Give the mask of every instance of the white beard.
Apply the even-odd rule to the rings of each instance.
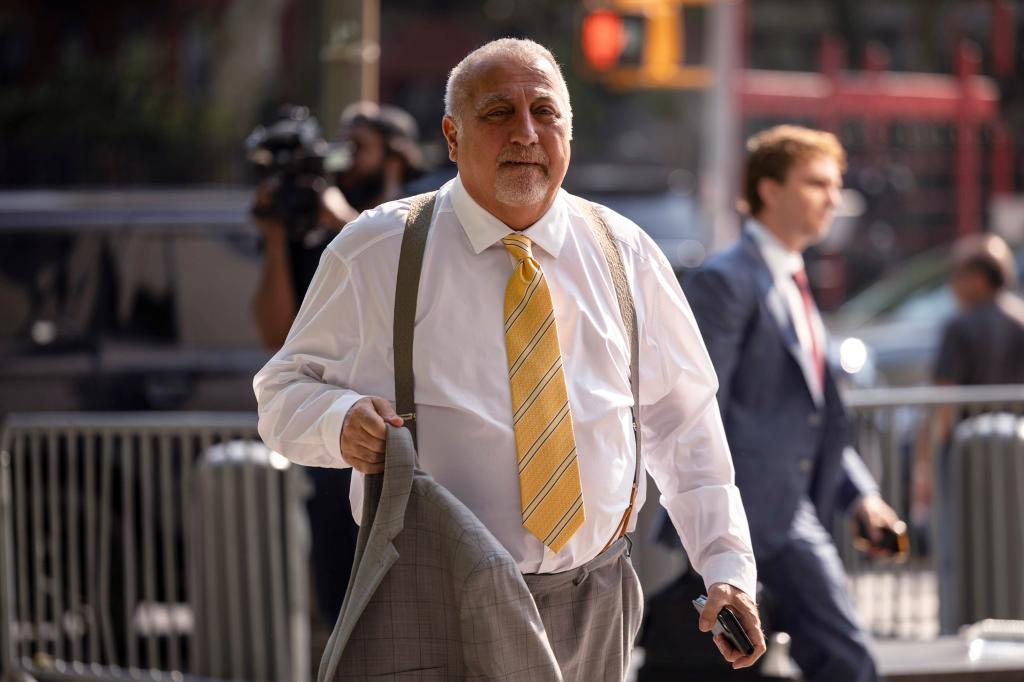
[[[501,203],[514,206],[525,206],[537,204],[542,202],[548,190],[545,174],[539,168],[530,167],[528,168],[505,168],[498,171],[495,182],[495,198]]]

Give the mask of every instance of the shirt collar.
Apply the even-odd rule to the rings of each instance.
[[[498,242],[513,230],[481,206],[469,195],[461,181],[461,177],[456,176],[451,187],[450,194],[453,209],[476,254],[480,253]],[[557,258],[566,237],[568,229],[568,216],[563,197],[564,192],[560,190],[552,205],[539,220],[521,233],[551,256]]]
[[[804,261],[801,253],[789,250],[762,224],[754,219],[748,219],[746,226],[747,231],[756,242],[769,269],[775,278],[789,278],[797,272],[804,269]]]

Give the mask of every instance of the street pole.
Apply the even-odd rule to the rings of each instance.
[[[322,46],[320,52],[321,76],[320,120],[327,135],[332,135],[341,112],[348,105],[358,100],[378,101],[379,93],[379,69],[380,47],[379,41],[380,15],[379,0],[323,0],[323,21]]]
[[[712,5],[710,26],[711,64],[714,75],[713,83],[706,101],[704,126],[709,144],[701,155],[701,197],[704,211],[711,227],[712,250],[716,251],[735,241],[739,233],[739,224],[735,208],[738,184],[738,162],[740,129],[737,108],[738,53],[742,48],[738,40],[740,33],[740,0],[723,0]]]

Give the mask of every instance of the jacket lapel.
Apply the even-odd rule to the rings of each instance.
[[[338,620],[327,644],[317,677],[319,682],[333,679],[336,666],[357,623],[382,581],[399,557],[392,541],[404,528],[405,513],[415,472],[415,451],[408,428],[397,429],[389,426],[385,458],[385,470],[383,474],[366,476],[364,480],[363,523],[360,528],[352,574]]]
[[[817,404],[821,401],[815,389],[815,371],[812,360],[804,352],[800,345],[793,320],[783,295],[775,284],[774,277],[750,233],[744,232],[742,238],[744,248],[754,264],[755,279],[760,297],[775,323],[775,328],[780,335],[784,345],[802,373],[805,385],[811,397]]]

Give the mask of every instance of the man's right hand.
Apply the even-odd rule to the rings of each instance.
[[[404,422],[397,414],[389,401],[379,397],[365,397],[353,404],[346,415],[342,428],[340,440],[341,455],[344,461],[363,474],[373,474],[382,472],[384,468],[384,457],[387,431],[386,424],[401,428]]]
[[[708,598],[699,618],[698,626],[701,631],[708,632],[712,630],[719,611],[724,607],[730,607],[754,648],[752,654],[746,655],[734,648],[723,634],[714,635],[714,641],[724,658],[736,669],[745,668],[754,664],[766,651],[766,644],[757,606],[754,600],[740,589],[723,582],[717,582],[708,588]]]

